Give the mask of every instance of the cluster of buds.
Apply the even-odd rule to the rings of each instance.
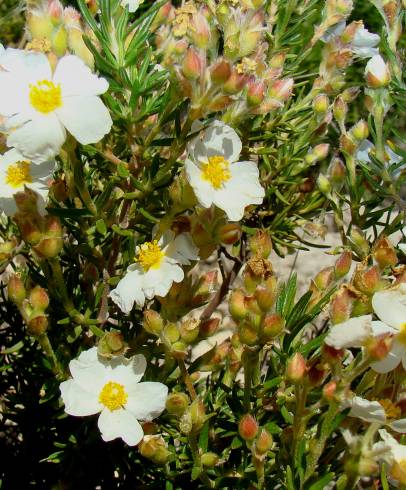
[[[250,239],[250,248],[254,255],[248,261],[243,274],[244,288],[234,289],[230,295],[229,304],[229,310],[238,327],[238,336],[241,343],[248,346],[264,345],[279,336],[284,331],[284,320],[279,314],[271,311],[277,299],[277,280],[272,271],[272,267],[268,257],[272,249],[272,243],[269,236],[266,232],[260,230]]]
[[[312,293],[309,305],[310,308],[319,302],[324,295],[335,286],[338,281],[347,275],[350,270],[352,263],[352,256],[351,251],[345,250],[340,255],[333,266],[326,267],[316,274],[316,275],[311,281],[309,289]]]
[[[28,49],[48,53],[52,53],[55,57],[60,57],[70,52],[80,57],[88,66],[93,67],[94,63],[93,56],[83,41],[84,30],[81,19],[80,13],[72,7],[63,7],[59,0],[43,0],[43,2],[28,11],[27,16],[27,26],[29,35],[31,39],[25,48]],[[90,31],[85,33],[89,35]]]
[[[214,13],[205,5],[198,7],[193,2],[188,2],[176,9],[169,4],[164,5],[159,15],[160,23],[156,36],[158,49],[163,55],[162,64],[168,69],[179,84],[184,96],[190,98],[193,117],[198,118],[212,112],[227,110],[225,118],[228,122],[255,114],[262,114],[281,108],[292,93],[293,79],[281,79],[285,57],[282,53],[274,55],[268,62],[266,58],[267,45],[264,41],[265,18],[262,6],[263,2],[246,2],[240,6],[234,6],[222,1]],[[223,44],[222,55],[218,55]]]
[[[189,396],[182,392],[174,392],[168,395],[166,403],[166,409],[170,415],[174,416],[179,422],[179,428],[183,434],[195,434],[200,432],[206,420],[206,416],[204,404],[200,398],[196,398],[191,402]]]
[[[167,445],[162,436],[158,434],[149,434],[144,436],[138,447],[140,454],[154,463],[158,465],[163,465],[167,463],[171,455],[171,453],[168,449]]]
[[[40,258],[47,259],[56,257],[62,249],[63,245],[62,235],[63,231],[59,218],[51,215],[42,216],[38,210],[38,195],[26,187],[25,191],[16,193],[14,197],[17,205],[18,210],[14,217],[14,219],[18,226],[23,239],[34,251]]]
[[[174,321],[187,315],[190,311],[203,305],[207,302],[215,290],[217,282],[217,271],[211,271],[194,278],[189,275],[180,283],[173,283],[168,293],[165,297],[158,297],[161,304],[161,310],[162,316],[169,320]]]
[[[144,310],[143,327],[149,333],[159,338],[168,350],[175,358],[180,359],[184,358],[187,354],[189,346],[193,345],[198,341],[213,335],[219,326],[220,320],[215,318],[202,321],[190,318],[175,322],[164,320],[160,314],[153,310]]]
[[[106,332],[100,340],[98,344],[98,354],[102,357],[107,359],[111,359],[117,356],[121,356],[125,353],[128,348],[127,344],[124,340],[122,333],[118,331],[113,330],[109,332]]]
[[[48,327],[48,318],[45,312],[49,305],[49,297],[45,289],[37,285],[30,289],[27,289],[22,279],[18,274],[14,274],[9,278],[8,285],[8,297],[18,308],[27,326],[27,332],[31,335],[37,337],[45,333]]]

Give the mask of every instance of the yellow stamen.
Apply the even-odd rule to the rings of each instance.
[[[401,414],[401,409],[394,404],[390,399],[380,399],[382,400],[378,400],[380,404],[383,408],[385,412],[387,419],[389,419],[396,420],[400,418]]]
[[[392,466],[390,470],[390,474],[392,478],[403,484],[406,484],[406,460],[402,459],[404,460],[395,461]]]
[[[165,255],[158,244],[157,240],[150,242],[146,242],[141,245],[137,248],[137,255],[135,260],[140,263],[144,270],[147,271],[151,268],[155,269],[159,268],[163,259]]]
[[[229,169],[230,163],[222,156],[213,156],[208,158],[208,163],[202,165],[202,172],[201,177],[205,180],[211,183],[212,186],[216,189],[220,189],[226,181],[228,181],[231,177],[231,173]]]
[[[47,80],[37,81],[36,85],[30,85],[29,99],[32,106],[38,111],[44,114],[49,113],[62,106],[62,102],[61,89],[59,84],[55,85],[52,81]]]
[[[398,335],[397,333],[396,340],[397,340],[404,345],[406,345],[406,323],[404,323],[400,326],[399,331]]]
[[[101,403],[111,411],[113,411],[124,407],[127,402],[128,396],[122,384],[111,381],[105,384],[100,393],[99,398],[99,402]]]
[[[26,161],[19,161],[14,164],[8,166],[6,174],[6,183],[13,188],[17,188],[22,186],[33,181],[30,172],[30,163]]]

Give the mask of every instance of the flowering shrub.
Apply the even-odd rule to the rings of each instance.
[[[406,229],[404,225],[404,132],[405,88],[403,70],[405,2],[400,0],[214,0],[200,1],[76,0],[64,5],[58,0],[27,0],[24,14],[9,1],[0,24],[0,153],[0,201],[2,440],[3,451],[2,486],[6,488],[189,488],[277,488],[296,489],[406,488],[406,396]],[[272,261],[318,247],[321,260],[327,256],[330,264],[312,263],[313,278],[305,291],[300,290],[294,270],[285,281]],[[323,241],[331,218],[341,238],[334,246]]]

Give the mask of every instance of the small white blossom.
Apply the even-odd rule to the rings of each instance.
[[[400,418],[401,414],[401,409],[388,399],[385,399],[377,401],[371,401],[355,395],[350,402],[351,409],[349,413],[349,416],[358,418],[367,422],[374,423],[379,423],[383,425],[386,425],[396,432],[406,433],[406,418]]]
[[[137,355],[127,359],[122,356],[107,361],[98,357],[97,348],[94,347],[86,351],[82,352],[78,358],[71,361],[69,365],[72,378],[60,384],[60,388],[65,410],[69,415],[78,416],[86,416],[100,413],[98,420],[98,426],[104,441],[110,441],[119,437],[129,445],[135,445],[139,443],[145,434],[138,420],[149,421],[159,416],[165,407],[168,389],[164,384],[156,382],[140,382],[146,368],[146,358],[142,355]]]
[[[390,79],[390,74],[388,66],[380,55],[374,55],[368,62],[365,68],[365,77],[368,83],[372,87],[377,88],[385,86],[389,83]]]
[[[133,13],[134,12],[138,9],[141,3],[143,3],[144,0],[122,0],[120,4],[124,7],[128,6],[128,8],[129,12]]]
[[[213,204],[224,211],[230,220],[237,221],[242,219],[245,207],[251,204],[262,204],[265,193],[259,181],[259,173],[256,163],[248,161],[238,161],[242,146],[241,141],[235,131],[230,127],[219,121],[215,121],[190,142],[187,149],[188,157],[185,163],[186,174],[189,181],[201,206],[208,208]],[[192,132],[200,129],[199,125],[193,125]]]
[[[174,232],[168,231],[158,240],[144,243],[136,248],[136,254],[135,263],[129,266],[126,274],[114,290],[110,291],[110,297],[124,313],[129,313],[133,307],[134,303],[142,307],[147,299],[151,299],[156,296],[165,297],[174,282],[181,282],[185,276],[181,265],[188,265],[193,261],[198,259],[198,251],[191,238],[190,233],[183,233],[175,237]]]
[[[28,158],[45,161],[57,155],[66,138],[66,130],[70,132],[81,144],[95,143],[111,130],[112,121],[109,113],[99,96],[108,90],[108,82],[93,73],[78,56],[66,55],[58,61],[54,73],[47,57],[42,53],[7,49],[0,58],[0,116],[5,118],[4,127],[8,135],[7,144],[17,149]]]
[[[25,186],[36,192],[40,197],[40,207],[44,208],[49,189],[48,184],[55,164],[54,160],[50,160],[40,163],[30,160],[25,157],[14,148],[0,156],[0,211],[2,211],[7,215],[12,216],[17,210],[16,204],[13,196],[18,192],[23,191]]]
[[[375,314],[380,318],[381,322],[375,322],[379,328],[374,328],[374,336],[387,335],[392,335],[394,338],[391,349],[386,358],[371,365],[374,370],[380,373],[386,373],[394,369],[401,363],[406,370],[406,284],[399,284],[398,286],[385,290],[377,292],[372,296],[372,304]]]
[[[377,47],[380,41],[380,36],[370,32],[361,24],[357,29],[349,46],[354,55],[358,56],[360,58],[370,58],[380,53]],[[322,41],[329,42],[343,33],[346,27],[345,21],[343,21],[329,28],[321,38]]]
[[[375,145],[371,141],[367,140],[362,141],[357,150],[355,156],[357,160],[366,163],[371,163],[371,152],[374,153],[375,151]],[[404,159],[402,157],[393,151],[389,145],[385,145],[385,155],[388,166],[399,163]]]

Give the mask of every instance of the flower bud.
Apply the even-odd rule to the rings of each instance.
[[[263,322],[263,336],[268,340],[272,339],[276,337],[282,333],[285,327],[285,323],[283,318],[277,313],[273,313],[266,316]]]
[[[362,141],[368,137],[369,133],[368,123],[364,120],[362,119],[359,121],[351,128],[350,133],[352,137],[356,140],[361,142]]]
[[[194,342],[197,338],[199,334],[199,320],[193,319],[189,319],[184,321],[180,324],[179,330],[181,339],[185,342],[189,344]]]
[[[219,460],[219,456],[216,453],[212,452],[207,452],[202,454],[200,459],[202,466],[207,468],[211,468],[215,467]]]
[[[321,115],[325,114],[328,110],[329,106],[329,98],[324,94],[319,94],[314,98],[313,103],[313,109],[316,114],[320,114]]]
[[[164,440],[161,435],[146,435],[138,446],[140,451],[141,455],[155,463],[155,464],[162,465],[166,464],[171,453],[167,448],[166,444]]]
[[[391,77],[388,66],[380,55],[374,55],[368,62],[365,68],[365,77],[368,85],[373,88],[380,88],[385,86],[389,84]]]
[[[188,350],[188,346],[184,341],[180,340],[181,341],[175,341],[171,346],[171,352],[172,356],[176,359],[183,359],[187,356]]]
[[[255,442],[255,452],[261,455],[265,454],[272,448],[273,444],[273,438],[271,434],[264,428],[261,428]]]
[[[392,464],[390,470],[390,474],[391,478],[392,478],[401,484],[405,485],[406,483],[406,469],[404,464],[403,463],[402,465],[403,461],[399,461],[399,462],[395,460]]]
[[[116,356],[122,355],[125,351],[127,346],[123,336],[120,331],[109,331],[111,332],[106,332],[100,340],[98,346],[98,354],[103,357],[110,359]]]
[[[349,319],[351,315],[353,300],[354,299],[347,288],[341,287],[335,294],[332,298],[330,302],[330,318],[333,324],[338,324],[343,322]]]
[[[48,237],[61,237],[63,231],[61,222],[59,218],[55,216],[50,215],[46,215],[44,219],[44,229],[47,236]]]
[[[220,60],[210,68],[210,77],[213,84],[221,85],[225,83],[229,78],[231,74],[231,67],[229,62],[225,60]]]
[[[35,218],[28,214],[22,213],[17,213],[14,218],[17,224],[20,231],[21,235],[25,242],[31,245],[35,245],[38,244],[42,236],[42,232]]]
[[[11,240],[0,243],[0,261],[2,261],[10,258],[17,244],[17,242],[16,238],[12,238]]]
[[[248,81],[247,99],[248,105],[252,106],[256,106],[260,104],[264,100],[266,87],[264,81]]]
[[[23,213],[29,213],[36,214],[38,211],[37,205],[38,201],[38,194],[30,188],[24,187],[24,191],[18,192],[14,194],[14,199],[16,203],[18,210]]]
[[[329,194],[331,190],[331,185],[329,180],[326,176],[321,173],[320,173],[317,179],[317,185],[320,191],[324,194]]]
[[[260,285],[256,289],[254,293],[255,298],[258,305],[261,310],[265,312],[269,311],[273,305],[276,299],[276,288],[274,289]],[[276,283],[276,277],[275,280]]]
[[[46,316],[44,315],[39,315],[29,320],[27,324],[27,333],[30,335],[35,336],[39,336],[43,334],[47,331],[48,325],[48,320]]]
[[[40,16],[33,12],[28,12],[27,17],[27,27],[33,39],[41,39],[45,38],[49,39],[51,37],[54,27],[53,23],[49,17],[45,15]]]
[[[200,337],[205,338],[212,336],[217,330],[220,323],[220,319],[218,318],[213,318],[211,319],[205,320],[201,322],[200,321],[199,329],[199,333]]]
[[[333,283],[334,279],[334,267],[330,266],[323,269],[316,275],[313,281],[316,286],[320,291],[324,291],[325,290]]]
[[[14,274],[9,277],[8,282],[8,298],[13,302],[19,305],[23,302],[26,297],[26,291],[22,280],[19,275]]]
[[[236,321],[242,320],[247,315],[248,311],[245,300],[245,296],[244,292],[240,289],[234,289],[231,293],[229,301],[229,310],[232,317]]]
[[[185,77],[189,80],[195,80],[199,78],[201,74],[202,66],[202,61],[198,53],[193,48],[189,48],[186,53],[186,55],[182,64],[182,71]]]
[[[159,313],[153,310],[145,310],[143,313],[143,326],[145,330],[149,333],[154,335],[159,336],[164,326],[164,322],[162,318]]]
[[[343,161],[339,157],[334,157],[331,161],[328,170],[329,179],[332,185],[336,190],[340,190],[345,181],[346,171],[346,167]]]
[[[296,352],[287,363],[286,374],[286,378],[290,381],[294,383],[301,382],[304,378],[307,368],[306,361],[300,352]]]
[[[258,332],[258,327],[244,320],[239,326],[238,332],[240,341],[244,344],[249,346],[253,346],[258,344],[259,339]]]
[[[336,349],[333,347],[326,344],[323,344],[322,350],[323,358],[329,363],[333,365],[339,363],[340,363],[343,358],[345,353],[343,349]]]
[[[244,86],[246,82],[246,76],[242,74],[239,74],[236,70],[232,70],[231,74],[226,83],[224,83],[223,88],[224,93],[231,95],[237,94],[237,93],[241,91]]]
[[[306,163],[311,164],[315,163],[326,158],[328,154],[329,150],[329,144],[320,144],[309,151],[309,152],[305,157],[305,159]]]
[[[344,101],[342,97],[338,96],[335,100],[333,104],[333,114],[341,129],[342,128],[343,128],[347,114],[348,110],[348,106],[346,102]]]
[[[242,232],[240,225],[236,223],[228,223],[228,224],[221,226],[217,233],[219,241],[223,244],[230,245],[234,244],[240,240]]]
[[[68,194],[66,185],[65,181],[61,179],[56,179],[58,180],[53,181],[50,188],[50,193],[55,200],[59,202],[63,202],[68,198]]]
[[[334,381],[330,381],[330,382],[326,384],[323,388],[322,393],[324,398],[328,401],[333,401],[336,393],[337,387],[337,383]]]
[[[368,255],[370,249],[368,241],[365,238],[363,233],[360,229],[356,227],[352,227],[350,234],[351,241],[354,246],[354,250],[359,256],[364,257]]]
[[[270,237],[268,233],[264,230],[257,230],[256,235],[251,236],[249,240],[249,245],[251,252],[255,255],[261,256],[263,259],[267,259],[272,251],[272,242]]]
[[[197,433],[201,430],[206,420],[205,409],[203,402],[197,397],[192,403],[188,409],[190,416],[192,424],[192,432]]]
[[[287,79],[283,79],[277,80],[273,83],[268,92],[269,97],[273,98],[281,102],[285,101],[291,96],[293,89],[294,81],[291,77]]]
[[[257,422],[253,416],[249,414],[245,414],[241,419],[238,426],[238,430],[239,434],[243,440],[248,441],[252,441],[256,437],[258,433],[259,427]]]
[[[383,236],[375,243],[373,251],[373,256],[379,265],[380,269],[384,269],[389,266],[395,266],[398,261],[397,255],[395,249],[393,245],[387,237]]]
[[[49,259],[57,257],[61,251],[63,247],[63,241],[60,237],[58,238],[45,238],[37,245],[34,248],[35,251],[40,257]]]
[[[375,361],[381,361],[387,357],[392,347],[393,338],[387,335],[382,337],[373,337],[367,341],[365,347],[367,352],[371,358]]]
[[[340,256],[337,260],[335,264],[334,269],[336,279],[340,279],[344,277],[350,270],[352,263],[352,254],[350,251],[346,250]]]
[[[179,392],[175,392],[168,395],[166,402],[166,409],[170,415],[182,416],[188,407],[190,402],[189,397],[185,393]]]
[[[45,311],[49,305],[49,297],[45,289],[44,289],[37,285],[31,290],[29,294],[29,298],[28,298],[30,303],[35,310],[40,310]]]
[[[359,264],[356,269],[354,276],[353,283],[356,288],[360,291],[366,294],[372,294],[378,290],[380,285],[381,279],[381,274],[378,266],[373,266],[369,268],[362,264]]]
[[[211,36],[210,27],[206,18],[200,11],[192,16],[189,25],[189,35],[192,41],[197,47],[201,49],[205,49],[209,45]]]

